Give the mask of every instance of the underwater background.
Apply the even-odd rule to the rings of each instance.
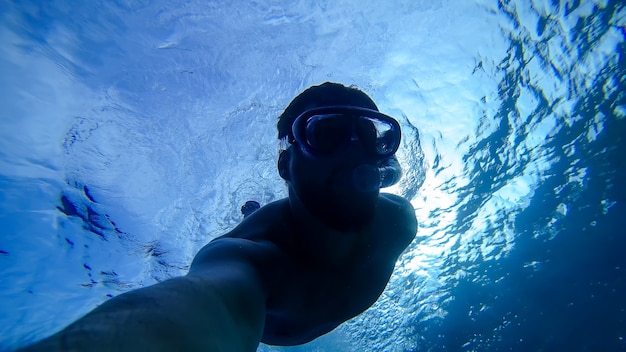
[[[276,171],[278,144],[275,120],[292,98],[308,86],[330,80],[358,87],[373,97],[382,112],[398,117],[403,129],[403,143],[397,155],[406,173],[401,183],[385,190],[412,200],[420,226],[415,240],[400,259],[387,289],[372,308],[310,344],[293,347],[258,346],[262,351],[626,351],[626,176],[625,5],[621,1],[493,0],[288,1],[3,0],[0,9],[0,350],[11,350],[55,332],[116,294],[184,274],[197,250],[241,221],[239,207],[250,198],[264,204],[286,196],[286,187]]]

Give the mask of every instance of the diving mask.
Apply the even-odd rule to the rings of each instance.
[[[298,143],[309,155],[321,155],[331,153],[352,140],[359,140],[371,155],[381,158],[388,158],[396,152],[400,144],[401,134],[399,123],[391,117],[375,110],[348,106],[332,106],[307,110],[296,118],[292,126],[293,139],[289,143]]]

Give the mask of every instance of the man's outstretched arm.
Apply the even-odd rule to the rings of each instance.
[[[211,351],[255,351],[262,335],[265,315],[265,294],[257,272],[241,254],[226,242],[226,246],[207,246],[197,256],[188,275],[122,294],[106,302],[58,333],[23,350],[27,351]],[[228,257],[224,252],[231,252]]]

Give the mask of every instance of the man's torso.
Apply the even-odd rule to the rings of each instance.
[[[311,229],[293,219],[286,199],[268,205],[258,210],[224,238],[240,238],[277,247],[270,258],[264,258],[260,275],[269,283],[265,326],[262,342],[279,345],[290,345],[304,343],[330,331],[343,322],[361,313],[376,301],[384,289],[391,275],[397,258],[415,235],[415,219],[407,215],[408,202],[395,196],[381,195],[376,214],[363,229],[344,238],[338,238],[336,247],[332,242],[315,249],[315,241],[311,242]]]

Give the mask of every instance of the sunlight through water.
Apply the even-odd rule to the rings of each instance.
[[[278,149],[276,118],[295,95],[311,85],[334,81],[359,87],[374,99],[382,112],[398,117],[404,137],[397,156],[405,171],[400,183],[384,191],[402,195],[413,203],[420,226],[415,240],[400,258],[388,287],[372,308],[311,343],[293,347],[259,346],[258,351],[579,351],[626,350],[626,233],[620,221],[625,216],[624,164],[626,125],[625,55],[626,9],[620,1],[483,0],[467,1],[290,1],[143,1],[78,2],[29,0],[0,2],[0,104],[0,350],[10,350],[53,333],[114,295],[186,273],[193,256],[205,243],[235,227],[242,218],[239,209],[249,199],[263,205],[288,195],[276,169]]]

